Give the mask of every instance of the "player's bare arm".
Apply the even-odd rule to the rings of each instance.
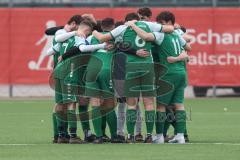
[[[188,59],[188,55],[186,51],[183,51],[179,56],[175,57],[171,56],[167,57],[167,61],[170,63],[174,63],[180,61],[186,61]]]
[[[172,33],[174,30],[174,26],[170,25],[162,25],[162,32],[168,33]]]
[[[107,42],[113,39],[113,38],[110,33],[104,34],[101,33],[95,30],[95,31],[92,32],[92,35],[97,38],[100,42]]]
[[[129,21],[126,23],[125,24],[133,29],[143,40],[148,41],[154,41],[155,39],[154,35],[152,33],[148,33],[140,28],[134,23],[137,21]]]
[[[192,49],[190,44],[189,43],[185,43],[187,44],[184,46],[185,51],[191,51]]]
[[[192,39],[191,39],[190,35],[189,35],[186,33],[182,35],[183,39],[187,42],[190,43]]]

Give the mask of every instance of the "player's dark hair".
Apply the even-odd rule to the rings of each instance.
[[[102,23],[101,20],[97,20],[97,24],[93,27],[93,30],[97,30],[98,32],[102,32],[101,23]]]
[[[139,8],[137,12],[139,15],[148,17],[149,19],[152,15],[152,13],[151,9],[147,7],[142,7],[144,8]]]
[[[156,17],[156,21],[159,23],[163,22],[161,21],[166,21],[167,22],[171,21],[172,24],[175,24],[175,17],[173,13],[169,11],[164,11],[162,12]]]
[[[113,27],[114,29],[115,23],[115,22],[113,18],[108,18],[110,17],[103,19],[101,25],[102,30],[105,31],[110,31]]]
[[[139,21],[140,19],[140,18],[137,13],[133,12],[132,13],[128,13],[125,18],[125,22],[133,20],[135,20]]]
[[[85,25],[91,28],[91,30],[93,30],[93,26],[92,22],[87,20],[83,20],[80,24],[81,25]]]
[[[70,23],[75,22],[78,26],[83,20],[83,19],[81,15],[75,15],[73,16],[68,20],[67,24],[72,24]]]
[[[117,27],[124,24],[124,22],[122,21],[118,21],[115,23],[115,27]]]
[[[184,26],[180,26],[180,28],[185,34],[186,32],[186,28]]]

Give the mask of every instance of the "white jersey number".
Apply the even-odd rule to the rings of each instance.
[[[181,49],[180,44],[178,39],[172,39],[172,42],[174,46],[175,52],[175,54],[179,55],[181,53]]]
[[[142,39],[137,35],[136,39],[135,37],[135,42],[136,46],[140,48],[145,46],[146,43],[147,42]]]

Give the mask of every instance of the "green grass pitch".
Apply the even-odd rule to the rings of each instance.
[[[95,145],[91,144],[77,145],[59,145],[51,143],[52,131],[51,115],[52,107],[54,104],[52,100],[0,100],[0,160],[62,160],[60,159],[72,160],[76,159],[81,160],[95,160],[99,159],[106,160],[144,160],[148,159],[157,160],[171,160],[175,159],[180,160],[239,160],[240,158],[240,102],[239,98],[224,98],[222,99],[192,99],[186,100],[185,104],[189,115],[190,106],[192,110],[191,120],[187,122],[191,143],[183,145],[169,144],[160,145],[152,144],[111,144]],[[81,128],[77,131],[80,135]]]

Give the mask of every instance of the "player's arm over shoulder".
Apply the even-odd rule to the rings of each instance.
[[[152,32],[163,32],[170,33],[174,31],[174,26],[168,25],[162,25],[158,23],[154,22],[148,22],[144,21],[144,23],[146,23]]]
[[[187,42],[182,36],[178,34],[179,42],[180,40],[180,45],[187,51],[191,51],[191,47],[190,43],[187,43]]]
[[[137,34],[140,38],[146,41],[154,41],[155,39],[154,35],[151,33],[149,33],[140,28],[136,25],[134,21],[129,21],[125,24],[127,25],[133,29]]]
[[[154,38],[155,36],[155,41],[154,41],[157,45],[161,45],[164,39],[165,35],[164,33],[158,32],[153,32]]]
[[[121,25],[114,29],[110,32],[106,34],[103,34],[99,32],[95,31],[92,32],[94,33],[92,33],[94,37],[95,37],[101,42],[105,42],[109,41],[113,39],[115,39],[121,35],[124,31],[125,29],[126,31],[127,26],[123,25]]]
[[[59,30],[56,32],[55,38],[55,41],[59,43],[59,42],[63,42],[76,35],[76,31],[68,32],[63,29]]]

